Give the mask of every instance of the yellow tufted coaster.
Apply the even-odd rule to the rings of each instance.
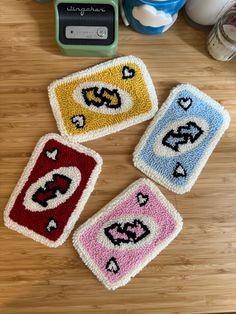
[[[75,141],[82,142],[95,139],[118,131],[152,118],[158,109],[158,103],[156,93],[149,73],[143,61],[136,57],[132,56],[126,56],[103,63],[53,82],[49,87],[49,98],[56,121],[61,134]]]

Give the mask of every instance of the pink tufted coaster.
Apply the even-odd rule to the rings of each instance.
[[[115,289],[128,283],[130,279],[134,276],[166,247],[178,234],[182,228],[182,218],[171,204],[167,200],[156,186],[149,179],[139,179],[131,185],[79,228],[78,228],[73,237],[73,244],[82,259],[89,268],[108,289]]]

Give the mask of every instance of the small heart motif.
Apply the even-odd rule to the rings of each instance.
[[[133,78],[135,74],[135,70],[128,67],[129,66],[124,66],[122,71],[123,77],[123,79],[129,79]]]
[[[192,103],[192,99],[189,97],[185,98],[183,97],[178,99],[178,104],[186,111],[191,107]]]
[[[56,161],[57,160],[58,150],[56,147],[55,149],[54,149],[51,151],[47,150],[46,152],[46,156],[50,159],[53,159],[51,160]]]
[[[173,176],[177,178],[180,177],[186,177],[187,174],[186,171],[182,165],[178,162],[177,162],[173,175],[175,175]]]
[[[144,195],[144,194],[140,192],[140,193],[137,194],[137,199],[140,206],[141,207],[145,205],[147,204],[145,203],[147,203],[149,199],[148,195]]]
[[[83,115],[76,115],[78,116],[73,116],[71,119],[72,122],[76,127],[77,128],[79,129],[84,127],[85,125],[85,116]]]
[[[46,227],[46,229],[49,233],[54,230],[56,230],[58,226],[57,227],[57,223],[53,218],[49,218],[49,221]]]
[[[118,273],[118,272],[120,269],[118,264],[115,258],[113,257],[112,256],[108,262],[107,262],[106,266],[106,270],[115,274]]]

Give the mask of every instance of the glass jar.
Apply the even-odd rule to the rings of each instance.
[[[236,57],[236,6],[227,11],[219,20],[213,28],[209,35],[208,40],[208,45],[207,43],[208,50],[211,56],[217,60],[224,61],[228,61]]]

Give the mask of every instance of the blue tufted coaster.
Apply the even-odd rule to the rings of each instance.
[[[190,191],[200,173],[212,152],[227,128],[229,127],[230,117],[227,111],[218,103],[195,87],[189,84],[182,84],[173,89],[167,99],[141,139],[134,152],[134,165],[151,178],[174,192],[181,194]]]

